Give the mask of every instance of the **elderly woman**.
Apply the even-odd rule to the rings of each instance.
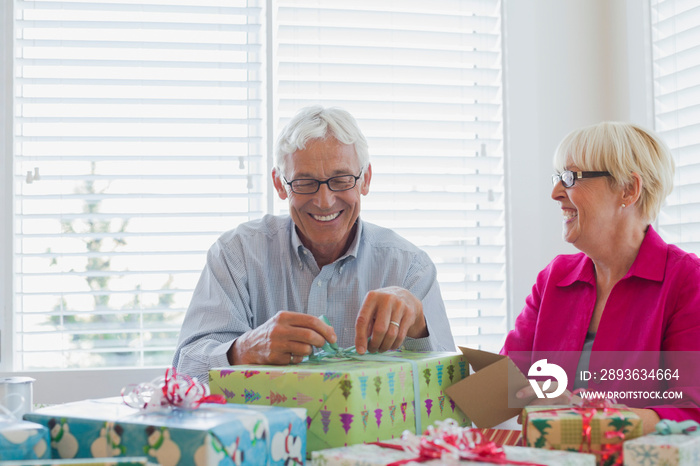
[[[582,252],[577,254],[557,256],[539,275],[525,306],[507,337],[502,352],[509,355],[526,375],[534,362],[546,358],[561,365],[568,375],[567,391],[558,398],[535,398],[535,387],[524,388],[516,396],[534,404],[555,404],[570,401],[571,391],[577,388],[618,393],[618,401],[631,407],[642,419],[645,433],[651,431],[660,419],[700,419],[700,377],[693,353],[700,350],[700,260],[696,256],[664,242],[651,225],[672,188],[674,165],[669,149],[655,134],[636,125],[616,122],[605,122],[570,133],[560,144],[555,154],[552,198],[559,203],[563,217],[563,238]],[[668,390],[683,391],[682,400],[662,398]],[[651,375],[651,370],[659,367],[671,369]],[[590,376],[581,378],[582,370]]]

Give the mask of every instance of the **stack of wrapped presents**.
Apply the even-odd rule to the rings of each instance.
[[[75,402],[36,409],[19,419],[6,412],[0,415],[0,465],[68,465],[91,464],[187,466],[272,465],[312,464],[317,465],[490,464],[511,465],[700,465],[700,431],[697,424],[662,421],[653,435],[642,436],[642,421],[627,407],[604,400],[576,405],[528,406],[522,412],[522,430],[501,430],[483,421],[484,400],[470,393],[466,384],[470,377],[469,352],[452,353],[393,351],[379,355],[341,356],[308,360],[293,366],[236,366],[211,369],[208,386],[169,370],[162,379],[123,389],[121,396]]]

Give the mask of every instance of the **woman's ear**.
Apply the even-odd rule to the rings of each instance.
[[[630,206],[637,202],[641,195],[643,183],[641,176],[638,173],[634,172],[631,175],[632,179],[624,188],[623,193],[623,197],[622,201],[625,205]]]

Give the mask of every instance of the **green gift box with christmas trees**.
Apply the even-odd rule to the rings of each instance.
[[[452,418],[463,424],[470,422],[467,417],[443,391],[468,375],[468,367],[462,353],[392,351],[378,354],[355,355],[351,358],[333,357],[320,360],[308,360],[298,365],[282,366],[244,365],[212,369],[209,375],[209,383],[212,394],[223,394],[230,403],[302,407],[307,409],[307,451],[312,451],[400,437],[404,430],[421,432],[436,420]]]
[[[523,409],[523,437],[525,446],[557,450],[576,451],[595,454],[599,465],[604,466],[616,464],[622,452],[622,442],[642,435],[642,423],[638,416],[623,405],[601,404],[597,406],[591,405],[577,406],[573,405],[537,406],[528,406]]]

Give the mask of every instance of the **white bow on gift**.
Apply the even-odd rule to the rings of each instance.
[[[159,377],[151,381],[125,387],[120,391],[124,401],[128,406],[147,411],[167,408],[196,409],[203,403],[213,403],[226,404],[226,399],[221,395],[210,395],[209,387],[186,375],[177,373],[176,368],[168,368],[164,377]]]

